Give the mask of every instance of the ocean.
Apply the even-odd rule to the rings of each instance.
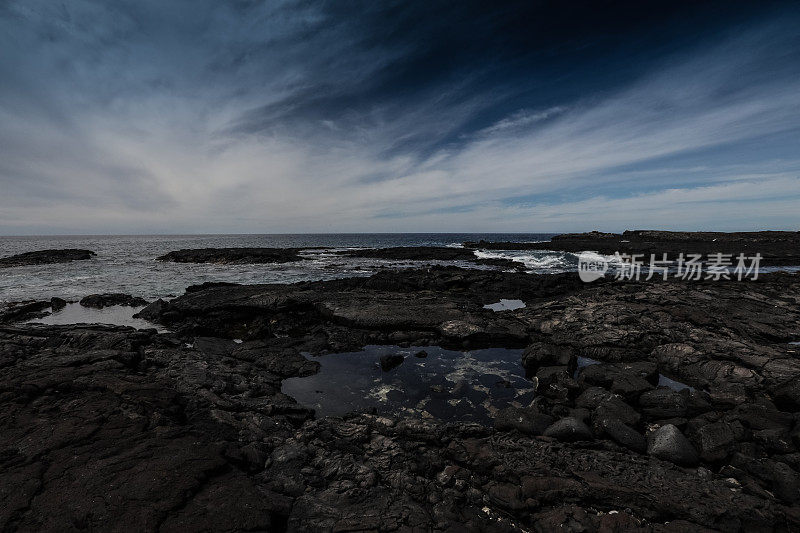
[[[370,275],[384,268],[405,268],[431,264],[453,264],[475,268],[475,264],[455,261],[393,261],[343,257],[333,253],[343,249],[401,246],[461,246],[461,242],[478,240],[523,242],[548,241],[554,234],[539,233],[521,234],[425,233],[421,234],[282,234],[260,235],[193,235],[0,237],[0,257],[36,250],[59,248],[79,248],[92,250],[98,254],[92,260],[58,264],[29,266],[0,269],[0,301],[14,301],[58,297],[73,301],[89,294],[112,292],[126,293],[152,300],[159,298],[172,298],[182,294],[187,286],[210,281],[223,281],[249,284],[262,283],[286,283]],[[315,247],[302,253],[308,260],[281,264],[223,265],[207,264],[180,264],[155,261],[156,257],[172,250],[208,247]],[[478,252],[476,256],[509,258],[521,263],[531,273],[549,273],[576,270],[577,256],[564,252],[534,251]]]

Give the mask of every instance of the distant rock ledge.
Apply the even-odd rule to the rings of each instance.
[[[80,249],[48,249],[23,253],[2,258],[0,258],[0,268],[33,265],[63,263],[78,260],[88,260],[97,254],[93,251]]]
[[[599,232],[573,233],[553,236],[550,241],[538,242],[490,242],[482,240],[477,242],[465,242],[464,247],[470,249],[497,250],[539,250],[560,251],[576,253],[589,250],[609,255],[618,252],[628,254],[641,254],[648,259],[652,253],[659,257],[665,253],[673,259],[681,253],[702,255],[720,253],[735,255],[741,253],[751,256],[760,253],[762,257],[761,265],[800,265],[800,232],[783,231],[733,232],[678,232],[651,230],[629,230],[620,234]]]
[[[228,264],[269,263],[282,263],[303,260],[304,258],[298,254],[299,249],[295,248],[204,248],[202,249],[183,249],[170,252],[157,258],[158,261],[182,263],[205,263]]]

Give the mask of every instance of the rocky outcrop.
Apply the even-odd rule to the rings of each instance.
[[[299,249],[293,248],[219,248],[185,249],[170,252],[158,257],[158,261],[185,263],[248,264],[253,263],[282,263],[302,260],[304,258],[298,254]]]
[[[3,483],[0,523],[8,530],[97,528],[109,523],[130,523],[143,530],[473,530],[496,531],[541,530],[794,530],[800,528],[800,411],[797,392],[800,319],[800,275],[768,274],[753,282],[679,282],[582,284],[574,274],[544,276],[440,267],[379,273],[373,277],[287,285],[202,285],[171,301],[153,303],[141,312],[173,329],[174,333],[91,326],[0,326],[0,473]],[[522,362],[537,388],[532,404],[502,409],[489,426],[364,413],[322,419],[281,392],[281,380],[315,373],[318,364],[302,354],[351,351],[369,344],[526,347]],[[527,307],[497,314],[481,306],[504,297],[522,299]]]
[[[50,313],[47,310],[53,306],[52,301],[41,301],[29,300],[20,302],[8,302],[0,303],[0,324],[29,320],[45,316]],[[59,305],[57,301],[55,306]]]
[[[511,531],[561,528],[662,531],[695,529],[746,530],[765,526],[789,530],[800,526],[796,509],[785,503],[793,494],[792,466],[771,458],[756,466],[741,462],[718,474],[706,469],[688,469],[593,439],[589,428],[577,417],[563,419],[553,438],[474,425],[361,414],[343,418],[312,419],[312,413],[280,393],[280,379],[313,372],[315,367],[293,348],[291,339],[277,337],[238,344],[226,339],[198,337],[188,344],[173,335],[108,326],[38,326],[0,327],[0,423],[0,478],[0,523],[5,530],[99,529],[113,523],[143,531],[455,530]],[[775,479],[775,493],[760,489],[761,479]]]
[[[484,241],[464,243],[465,248],[493,250],[540,250],[563,251],[575,253],[588,250],[610,255],[616,252],[623,254],[642,254],[646,262],[653,253],[659,261],[665,253],[668,259],[676,259],[680,253],[704,255],[720,253],[737,255],[741,253],[748,257],[760,253],[762,257],[761,265],[800,265],[800,232],[778,231],[743,232],[730,233],[716,232],[675,232],[648,230],[625,231],[621,234],[595,232],[555,235],[550,241],[525,243],[513,242],[490,242]]]
[[[33,265],[37,265],[59,263],[63,263],[78,260],[88,260],[97,254],[93,251],[80,249],[49,249],[45,250],[34,251],[0,258],[0,268]]]
[[[80,300],[80,305],[87,307],[101,309],[105,307],[118,305],[123,306],[139,307],[148,305],[147,301],[140,297],[136,297],[128,294],[118,293],[105,293],[103,294],[95,294],[86,296]]]

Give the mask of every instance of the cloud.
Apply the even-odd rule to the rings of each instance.
[[[32,1],[7,3],[0,14],[0,103],[0,233],[407,231],[558,231],[636,227],[715,228],[797,227],[800,216],[789,206],[800,198],[800,63],[796,14],[752,19],[745,30],[721,31],[714,38],[666,52],[651,42],[652,56],[631,70],[600,34],[546,35],[554,42],[511,42],[496,35],[514,35],[513,16],[464,22],[445,30],[403,3],[342,12],[336,3],[275,2],[161,6],[150,2],[108,5],[87,0],[56,4]],[[636,18],[624,32],[626,51],[641,41],[642,21]],[[597,72],[604,60],[621,79],[608,80]],[[564,79],[549,76],[558,65]]]
[[[511,116],[504,118],[492,125],[477,132],[480,134],[489,136],[503,133],[507,133],[524,128],[558,115],[566,111],[566,107],[555,106],[550,108],[534,112],[527,110],[521,110],[512,114]]]

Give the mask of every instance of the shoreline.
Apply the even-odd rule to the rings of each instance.
[[[795,507],[800,500],[800,441],[797,342],[800,338],[800,274],[764,274],[756,281],[581,282],[575,273],[542,275],[445,267],[382,271],[369,277],[269,285],[202,284],[171,300],[153,302],[136,315],[171,329],[169,333],[110,326],[7,324],[0,326],[5,356],[1,371],[7,431],[1,447],[19,451],[4,468],[6,478],[39,472],[29,494],[5,503],[12,513],[3,523],[23,527],[73,519],[71,507],[88,508],[101,520],[135,519],[146,529],[158,524],[211,520],[210,506],[228,523],[282,530],[403,526],[420,528],[475,527],[504,530],[554,527],[566,515],[589,530],[616,525],[666,531],[692,527],[743,529],[767,523],[799,528]],[[320,418],[282,392],[282,380],[316,374],[320,364],[303,353],[331,357],[369,345],[427,346],[460,350],[504,347],[525,349],[520,362],[537,389],[531,405],[505,408],[495,414],[493,427],[382,412]],[[126,505],[91,506],[110,483],[117,484]],[[70,490],[53,464],[77,480],[92,470],[96,478]],[[521,300],[526,307],[496,312],[483,306],[505,299]],[[61,436],[44,438],[34,447],[20,448],[23,439],[52,428]],[[192,493],[176,510],[162,496]],[[657,386],[663,376],[691,387],[682,390]],[[102,449],[111,449],[115,471],[105,470]],[[99,302],[135,301],[116,295],[89,299]],[[130,500],[134,493],[159,494],[159,499]],[[72,494],[70,507],[58,503],[64,490]],[[454,399],[452,386],[437,393]]]

